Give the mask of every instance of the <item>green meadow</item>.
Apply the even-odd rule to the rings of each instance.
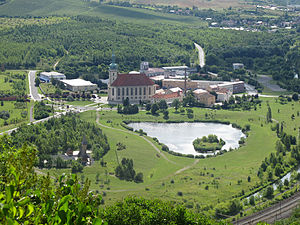
[[[15,70],[8,70],[4,72],[0,72],[0,93],[4,95],[4,96],[8,96],[21,95],[29,93],[29,85],[28,80],[27,71]],[[0,105],[0,112],[5,111],[9,113],[9,118],[4,119],[0,117],[0,132],[11,129],[19,125],[24,122],[29,122],[29,116],[31,104],[30,102],[5,101],[4,101]],[[22,75],[24,78],[24,80],[15,77],[15,75]]]
[[[195,119],[204,120],[207,113],[207,120],[220,120],[238,124],[242,127],[249,123],[251,129],[244,145],[237,149],[220,156],[203,159],[197,159],[175,156],[162,151],[157,152],[152,144],[161,150],[160,146],[149,137],[140,136],[123,128],[120,124],[122,120],[164,122],[163,115],[153,116],[143,111],[136,115],[121,115],[114,111],[89,111],[81,114],[82,119],[95,123],[98,117],[101,128],[108,138],[111,149],[103,159],[107,166],[103,168],[98,160],[91,166],[85,167],[83,173],[77,175],[84,181],[88,177],[91,181],[91,189],[100,192],[105,192],[103,196],[105,204],[110,204],[129,195],[143,196],[147,198],[157,198],[182,202],[188,207],[196,209],[204,208],[208,210],[219,202],[229,200],[242,192],[249,193],[258,186],[259,180],[256,174],[261,163],[271,152],[275,152],[276,133],[270,129],[275,123],[266,124],[267,101],[271,107],[274,120],[280,122],[284,121],[284,132],[298,136],[298,127],[300,123],[300,117],[296,115],[300,108],[299,102],[288,102],[283,105],[273,98],[264,98],[261,106],[257,110],[245,111],[214,110],[197,108],[193,108],[194,118],[189,120],[186,114],[176,113],[174,109],[169,109],[169,120],[191,121]],[[144,182],[139,184],[120,180],[114,176],[114,170],[123,157],[133,159],[135,172],[142,172],[144,176]],[[50,174],[55,176],[71,170],[61,170],[51,169]],[[127,147],[123,150],[116,150],[118,141]],[[295,114],[295,120],[291,119],[291,114]],[[248,176],[252,178],[248,182]],[[152,143],[147,142],[145,138]]]

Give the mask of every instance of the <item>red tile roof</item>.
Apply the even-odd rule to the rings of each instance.
[[[173,98],[180,97],[180,93],[178,92],[173,92],[175,93],[165,94],[156,94],[152,96],[152,98],[159,99],[169,99]]]
[[[150,86],[156,84],[151,80],[144,74],[118,74],[118,75],[117,79],[113,82],[111,86],[117,86],[115,87],[126,86]]]

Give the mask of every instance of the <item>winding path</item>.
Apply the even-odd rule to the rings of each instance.
[[[96,120],[97,124],[101,126],[106,128],[115,130],[123,132],[134,135],[138,136],[140,135],[133,132],[124,130],[117,128],[110,127],[102,124],[99,121],[100,117],[98,113],[97,115],[97,119]],[[165,154],[164,154],[149,140],[143,136],[139,136],[143,139],[149,143],[163,158],[167,161],[173,164],[176,164],[176,162],[172,161],[165,156]]]

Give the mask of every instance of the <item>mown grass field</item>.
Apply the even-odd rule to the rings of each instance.
[[[264,98],[261,107],[257,107],[257,111],[229,111],[221,110],[215,111],[207,109],[194,108],[194,119],[205,119],[206,113],[213,119],[228,121],[244,126],[249,123],[251,129],[245,145],[236,150],[217,157],[197,160],[189,158],[174,156],[163,152],[167,159],[158,154],[152,146],[141,137],[129,132],[120,126],[121,121],[126,119],[138,121],[165,121],[161,116],[152,116],[143,111],[136,115],[121,115],[113,111],[106,111],[98,112],[100,117],[100,123],[111,128],[101,127],[102,131],[107,135],[111,149],[103,159],[107,163],[107,167],[102,167],[99,162],[95,162],[91,167],[85,167],[83,173],[77,176],[91,179],[91,189],[105,192],[104,200],[107,205],[130,195],[143,196],[147,198],[158,198],[182,202],[188,207],[196,209],[203,207],[209,209],[221,201],[228,200],[243,191],[247,194],[259,181],[257,172],[262,160],[272,152],[275,152],[276,134],[270,128],[273,124],[266,124],[267,100],[270,105],[274,119],[285,124],[284,130],[288,133],[298,136],[298,129],[300,122],[300,117],[296,115],[300,108],[299,102],[289,102],[284,105],[271,98]],[[135,171],[144,173],[144,183],[137,184],[133,182],[122,181],[114,176],[114,170],[118,163],[124,157],[133,159]],[[82,119],[95,123],[97,112],[91,111],[81,114]],[[181,115],[170,109],[170,120],[180,120],[189,121],[186,115]],[[127,149],[120,151],[115,150],[118,142],[125,144]],[[59,170],[51,169],[51,175],[57,175],[71,170]],[[99,173],[100,182],[96,182],[96,174]],[[147,137],[156,146],[160,148],[151,138]],[[291,114],[295,114],[295,119],[291,120]],[[248,176],[252,178],[248,183]],[[186,170],[180,170],[186,167]]]

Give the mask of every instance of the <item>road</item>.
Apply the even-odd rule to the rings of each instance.
[[[259,222],[273,223],[278,220],[290,217],[293,211],[293,209],[299,205],[300,197],[300,192],[298,192],[292,196],[291,197],[280,202],[272,206],[249,216],[243,218],[232,223],[235,224],[243,225],[246,224],[256,224]]]
[[[38,92],[38,89],[39,88],[35,87],[35,83],[36,71],[29,71],[28,76],[29,83],[30,95],[31,99],[33,99],[35,101],[40,101],[42,100]]]
[[[202,47],[196,43],[194,43],[194,44],[198,51],[199,55],[198,54],[199,60],[199,64],[201,68],[205,66],[205,55],[204,51]]]

